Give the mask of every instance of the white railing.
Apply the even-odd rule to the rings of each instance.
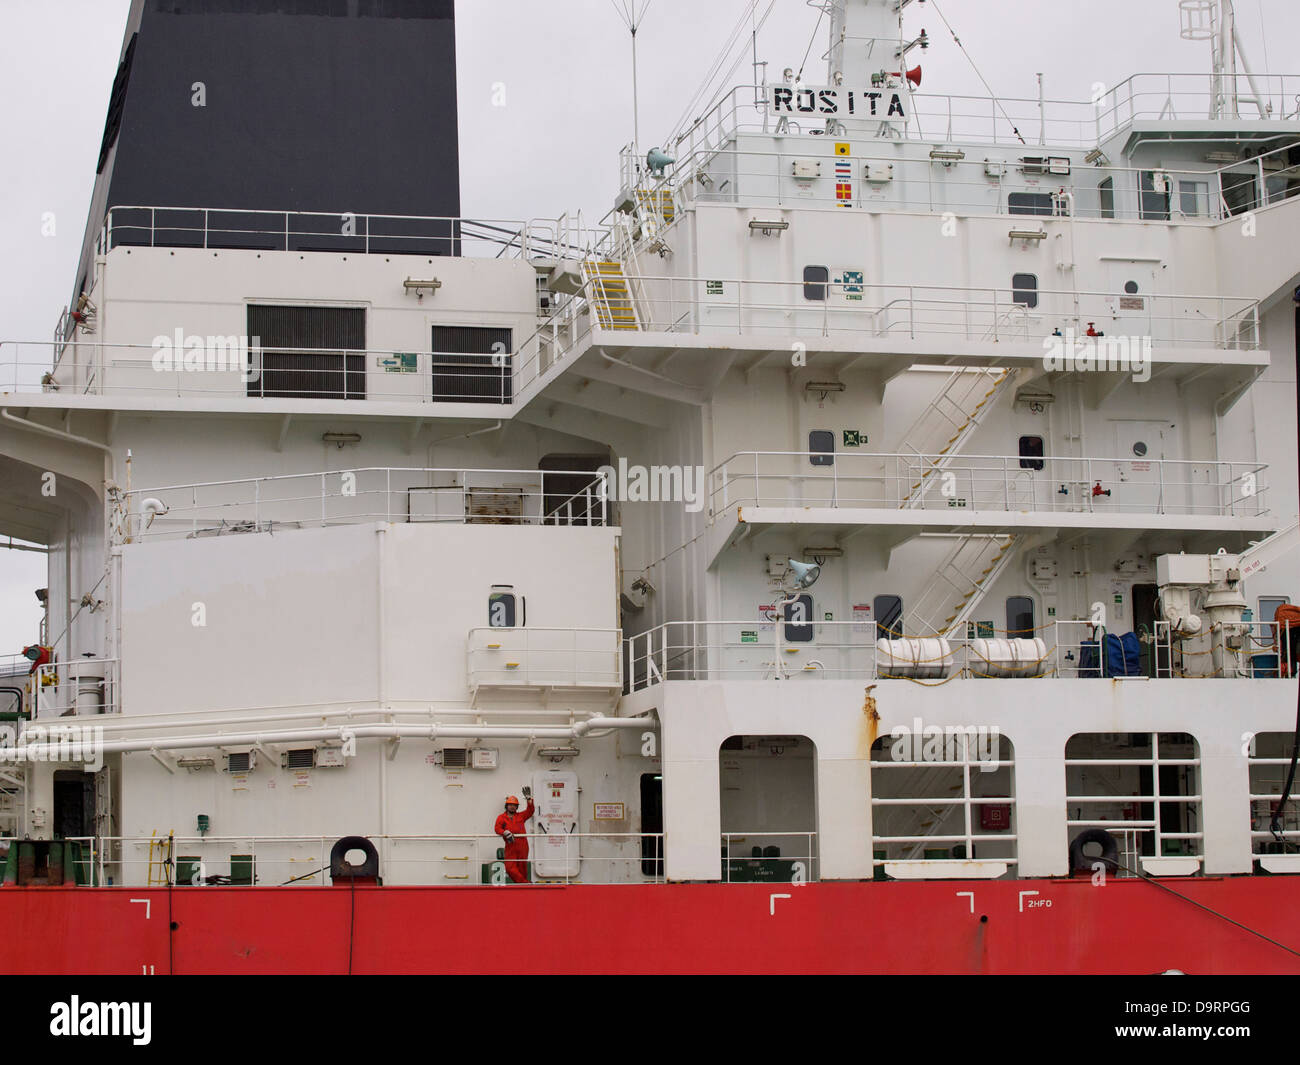
[[[1004,145],[1029,152],[1036,146],[1092,148],[1138,121],[1206,120],[1211,112],[1213,89],[1209,74],[1165,73],[1134,73],[1095,101],[919,93],[910,94],[909,136],[922,139]],[[739,85],[723,92],[706,112],[670,137],[664,148],[677,159],[723,146],[738,134],[772,132],[776,120],[765,111],[763,86]],[[1292,119],[1300,112],[1300,74],[1267,73],[1254,75],[1273,119]],[[1234,90],[1243,99],[1240,122],[1258,121],[1258,110],[1244,99],[1255,95],[1245,74],[1220,77],[1223,94],[1231,95]],[[825,118],[800,115],[790,122],[791,133],[825,133]]]
[[[817,283],[726,278],[698,278],[642,275],[637,311],[643,332],[662,333],[845,337],[852,340],[940,338],[981,342],[1017,341],[1043,344],[1045,352],[1056,330],[1071,330],[1081,339],[1094,324],[1133,351],[1147,338],[1152,346],[1199,346],[1252,351],[1259,346],[1259,302],[1250,298],[1161,294],[1144,296],[1139,310],[1120,309],[1121,293],[1037,289],[1037,306],[1031,309],[1011,288],[876,284],[839,280]]]
[[[121,660],[114,658],[89,658],[83,657],[40,665],[34,675],[32,719],[58,718],[67,715],[83,716],[120,713],[122,709],[118,679]]]
[[[1258,516],[1267,512],[1266,464],[1207,460],[1035,457],[960,454],[956,456],[845,451],[827,452],[736,452],[709,472],[710,511],[715,519],[740,506],[899,509],[905,504],[918,510],[1083,513],[1124,513],[1231,516]]]
[[[673,176],[655,180],[648,187],[673,197],[674,215],[695,203],[739,204],[749,207],[851,209],[872,211],[955,212],[964,216],[1001,216],[1033,225],[1037,218],[1148,221],[1210,225],[1247,211],[1286,201],[1300,192],[1300,166],[1288,163],[1289,146],[1230,164],[1175,167],[1088,166],[1078,159],[1071,160],[1071,173],[1052,176],[1050,184],[1029,185],[1017,159],[998,161],[1005,173],[991,177],[986,169],[988,163],[973,149],[970,158],[944,161],[941,179],[936,179],[934,163],[926,156],[859,154],[854,156],[850,199],[842,200],[829,180],[797,189],[788,177],[791,159],[807,157],[797,142],[780,150],[749,148],[710,149],[697,157],[682,157]],[[894,178],[876,183],[866,180],[863,170],[872,163],[890,167]],[[1029,171],[1032,182],[1044,181],[1041,172]],[[1162,177],[1163,192],[1153,188],[1157,173]],[[1012,201],[1014,195],[1028,195],[1028,199]]]
[[[775,883],[800,884],[817,880],[817,832],[800,830],[787,832],[722,832],[723,883]]]
[[[467,678],[471,693],[483,687],[599,688],[616,692],[622,689],[622,630],[601,628],[520,627],[478,627],[470,630],[467,642]]]
[[[69,838],[82,847],[78,880],[88,884],[146,886],[184,885],[198,887],[232,884],[239,886],[321,886],[330,884],[330,852],[338,837],[295,835],[237,835],[165,836],[98,836]],[[530,881],[538,883],[663,883],[663,833],[569,832],[559,839],[544,832],[516,833],[530,844],[529,858],[518,860],[528,871]],[[367,835],[380,856],[380,877],[390,883],[450,886],[511,883],[498,852],[505,846],[499,835],[487,834]],[[578,865],[578,873],[544,877],[546,861]]]
[[[356,254],[429,254],[464,257],[577,258],[601,238],[599,231],[583,228],[580,216],[524,221],[448,217],[210,208],[118,205],[108,210],[96,251],[101,255],[118,246],[149,246],[296,251],[333,251]]]
[[[123,513],[115,515],[115,529],[123,539],[188,538],[381,521],[418,523],[597,526],[609,524],[608,488],[603,474],[579,471],[497,470],[411,468],[360,468],[138,489],[124,495]],[[570,491],[575,479],[587,481],[577,492]]]
[[[1098,345],[1097,355],[1138,357],[1144,346],[1197,346],[1229,351],[1258,349],[1260,302],[1240,297],[1144,294],[1137,309],[1120,308],[1121,293],[1038,289],[1032,310],[1012,288],[869,284],[841,280],[822,283],[658,276],[633,271],[638,333],[775,337],[836,337],[847,343],[931,339],[1042,344],[1045,354],[1055,334],[1071,330],[1081,339],[1097,323],[1113,336],[1108,346]],[[434,352],[264,350],[251,369],[220,362],[216,352],[201,371],[155,362],[153,345],[0,341],[0,389],[22,393],[55,392],[122,396],[313,400],[380,400],[419,405],[450,403],[480,405],[484,414],[513,405],[526,390],[601,330],[590,311],[589,280],[582,296],[569,299],[510,355],[486,356],[481,367],[451,367]],[[315,368],[266,363],[270,356],[317,358]],[[435,377],[457,380],[457,393],[435,389]]]
[[[773,614],[745,620],[668,622],[624,639],[628,694],[668,681],[799,680],[872,680],[905,679],[924,684],[938,684],[957,679],[1097,679],[1117,676],[1108,658],[1109,636],[1119,636],[1087,620],[1057,619],[1029,630],[1006,630],[979,622],[966,622],[962,634],[940,639],[938,634],[908,631],[905,612],[902,630],[888,637],[926,644],[909,649],[881,650],[876,641],[886,633],[866,611],[860,621],[812,621],[803,626],[784,621],[778,637]],[[1212,632],[1192,640],[1174,639],[1168,622],[1156,619],[1152,631],[1138,634],[1138,662],[1130,663],[1123,676],[1162,679],[1258,679],[1294,676],[1288,625],[1274,645],[1271,622],[1243,622],[1245,636],[1227,665],[1215,669],[1210,648]]]

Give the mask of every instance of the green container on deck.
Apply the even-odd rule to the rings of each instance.
[[[230,884],[235,885],[251,885],[255,882],[254,863],[254,857],[250,855],[232,855],[230,861]]]

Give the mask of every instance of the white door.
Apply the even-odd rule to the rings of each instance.
[[[1111,496],[1093,495],[1094,509],[1112,509],[1132,513],[1159,513],[1173,501],[1182,502],[1186,477],[1178,472],[1182,466],[1166,462],[1166,439],[1173,431],[1169,422],[1144,420],[1113,420],[1114,458],[1112,480],[1106,481],[1100,471],[1094,470],[1094,477],[1102,477],[1102,489],[1111,491]]]

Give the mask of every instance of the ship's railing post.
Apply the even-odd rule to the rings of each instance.
[[[326,475],[322,472],[320,480],[321,527],[326,526],[326,499],[328,490],[326,480]]]
[[[915,324],[915,305],[914,288],[910,285],[908,289],[909,317],[909,329],[910,339],[914,340],[916,335]]]

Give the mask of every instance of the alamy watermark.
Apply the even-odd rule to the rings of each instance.
[[[262,367],[261,338],[235,335],[215,336],[186,335],[183,329],[177,328],[172,336],[158,335],[152,341],[153,352],[152,367],[159,372],[238,372],[242,382],[254,382],[260,378]]]
[[[998,726],[924,725],[922,718],[914,718],[912,725],[896,725],[890,731],[889,757],[894,761],[912,763],[963,763],[969,761],[977,764],[981,772],[988,773],[994,772],[999,768],[1001,735]]]
[[[1073,328],[1067,328],[1063,334],[1054,334],[1044,338],[1044,369],[1049,372],[1131,372],[1134,383],[1145,383],[1151,378],[1151,338],[1147,336],[1078,335]]]
[[[658,465],[646,466],[629,464],[625,458],[619,458],[617,469],[608,465],[600,467],[596,472],[604,476],[612,500],[627,502],[674,502],[684,504],[687,512],[696,513],[703,509],[705,501],[706,472],[702,466],[678,466]]]
[[[27,724],[20,736],[13,724],[0,724],[0,765],[28,762],[81,762],[88,770],[97,771],[103,765],[103,727],[70,725],[48,727],[37,724]]]

